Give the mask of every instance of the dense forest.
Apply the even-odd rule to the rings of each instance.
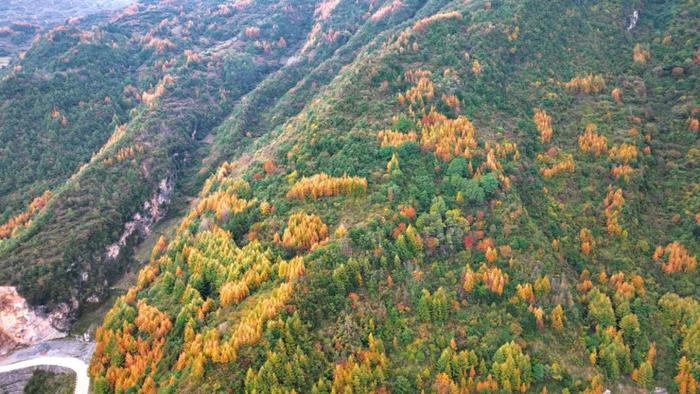
[[[0,88],[0,281],[16,285],[31,304],[56,308],[67,304],[74,318],[104,298],[124,272],[137,266],[132,249],[177,200],[182,212],[173,235],[159,238],[130,289],[116,299],[96,333],[97,346],[89,368],[94,392],[374,393],[649,392],[659,386],[672,393],[691,394],[700,391],[700,169],[700,5],[694,0],[490,0],[234,0],[141,1],[87,30],[66,24],[48,31],[5,71]]]

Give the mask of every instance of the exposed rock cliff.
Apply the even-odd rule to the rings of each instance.
[[[56,328],[62,325],[66,317],[68,308],[58,308],[50,314],[46,315],[40,311],[30,308],[25,299],[19,295],[15,287],[3,286],[0,289],[0,355],[6,354],[17,346],[24,345],[29,345],[57,338],[64,337],[66,333]]]

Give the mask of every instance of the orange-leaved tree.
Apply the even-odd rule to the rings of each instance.
[[[313,214],[309,215],[302,212],[298,212],[291,215],[288,221],[288,225],[283,234],[282,241],[285,247],[300,250],[308,250],[312,249],[320,243],[325,241],[328,237],[328,230],[327,225],[323,222],[319,216]]]

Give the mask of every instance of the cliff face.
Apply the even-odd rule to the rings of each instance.
[[[118,257],[122,249],[132,237],[144,237],[150,234],[152,228],[155,223],[162,218],[169,203],[172,197],[173,187],[173,181],[168,178],[164,178],[159,182],[157,192],[153,194],[151,198],[144,202],[143,209],[135,214],[132,219],[124,225],[124,230],[117,242],[108,246],[106,250],[106,254],[107,258],[113,260]]]
[[[28,305],[25,299],[19,295],[15,287],[7,286],[0,286],[0,356],[4,355],[18,346],[23,345],[30,345],[49,340],[63,337],[67,334],[56,327],[65,328],[68,306],[58,308],[50,314],[46,315]]]

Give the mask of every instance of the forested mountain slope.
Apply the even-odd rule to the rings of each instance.
[[[698,114],[698,5],[692,1],[651,2],[575,1],[550,2],[531,0],[412,3],[395,1],[375,6],[362,15],[366,25],[350,35],[345,45],[294,88],[248,117],[257,94],[269,88],[264,81],[218,129],[214,155],[229,159],[204,183],[200,196],[172,239],[161,239],[134,287],[117,301],[97,334],[98,346],[91,368],[96,392],[139,390],[173,392],[562,392],[643,392],[659,385],[673,392],[696,393],[700,362],[697,258],[700,229]],[[317,5],[310,35],[338,33],[327,21],[351,2],[327,1]],[[249,130],[250,136],[265,135],[243,152],[237,148],[244,135],[225,130]],[[364,40],[371,27],[385,31]],[[355,47],[362,48],[355,56],[342,53]]]
[[[23,213],[9,212],[1,246],[3,278],[19,284],[32,303],[52,303],[81,300],[104,290],[109,280],[121,271],[129,256],[113,246],[128,247],[135,237],[124,236],[141,230],[161,215],[180,173],[193,165],[193,152],[201,140],[231,109],[234,103],[267,74],[281,66],[283,61],[307,35],[302,29],[313,12],[312,5],[300,4],[284,12],[276,11],[280,6],[272,2],[253,5],[245,12],[226,11],[215,4],[200,11],[196,3],[140,5],[128,8],[112,22],[86,33],[60,26],[38,43],[2,82],[11,96],[5,102],[7,154],[3,154],[5,177],[15,182],[6,198],[9,206],[13,199],[37,195],[35,191],[48,183],[51,195],[43,211],[33,209],[34,203]],[[46,80],[57,81],[57,86],[35,92],[30,89],[33,84],[40,90]],[[28,111],[30,115],[11,114],[14,109]],[[257,32],[258,24],[269,29],[264,33]],[[94,104],[82,101],[95,94]],[[18,83],[28,84],[28,88],[16,89]],[[60,177],[69,175],[70,179],[61,184]],[[41,127],[48,125],[51,134]],[[32,122],[26,126],[15,122]],[[288,39],[278,41],[282,34]]]
[[[677,393],[696,393],[700,376],[700,291],[696,257],[700,251],[700,57],[699,6],[695,0],[649,1],[439,0],[213,1],[144,2],[88,33],[62,27],[35,45],[2,82],[3,104],[10,112],[32,107],[42,115],[6,117],[30,131],[43,123],[74,137],[91,136],[77,143],[32,131],[18,138],[39,164],[46,159],[35,146],[55,146],[65,164],[62,183],[26,162],[14,169],[18,179],[0,197],[14,202],[6,215],[11,230],[0,243],[0,279],[17,286],[32,304],[71,304],[78,311],[91,296],[101,296],[132,260],[130,249],[178,193],[197,195],[173,238],[160,238],[132,288],[117,300],[97,332],[97,348],[90,367],[94,392],[406,393],[527,392],[646,392],[658,386]],[[66,106],[54,104],[59,91],[67,91]],[[24,94],[20,82],[47,96]],[[59,77],[67,89],[43,86]]]
[[[6,208],[0,228],[0,280],[17,286],[31,304],[68,311],[71,316],[104,299],[110,286],[132,262],[131,249],[163,215],[173,197],[197,193],[203,182],[224,159],[243,153],[250,143],[294,114],[373,37],[392,24],[365,21],[367,12],[378,5],[367,2],[338,4],[333,15],[322,14],[310,2],[262,2],[227,5],[216,2],[141,3],[123,10],[109,22],[83,32],[73,25],[60,26],[47,33],[2,79],[0,91],[6,91],[1,136],[3,143],[3,192],[0,196]],[[391,21],[412,17],[420,3],[404,5]],[[322,26],[334,33],[330,36],[314,26]]]

